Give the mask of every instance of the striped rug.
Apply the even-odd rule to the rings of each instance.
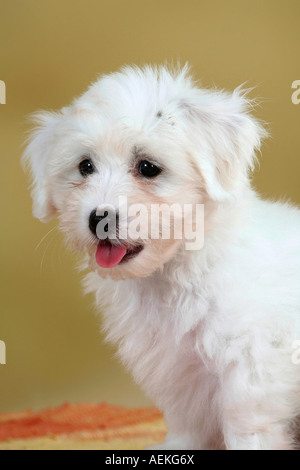
[[[66,404],[57,408],[51,408],[38,412],[29,411],[0,414],[0,450],[8,450],[12,449],[25,450],[47,450],[83,450],[87,449],[104,450],[138,450],[163,441],[166,434],[166,430],[162,416],[156,408],[129,408],[102,403],[101,405],[85,404],[72,405]]]

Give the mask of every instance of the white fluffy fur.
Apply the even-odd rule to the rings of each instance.
[[[229,449],[286,449],[293,448],[297,417],[300,413],[300,367],[292,363],[293,341],[300,339],[300,212],[290,205],[262,201],[250,186],[249,172],[255,164],[255,154],[265,133],[260,123],[249,114],[250,103],[240,88],[231,93],[200,89],[191,79],[186,68],[173,71],[163,67],[125,68],[120,72],[102,77],[69,107],[58,113],[39,113],[35,118],[38,124],[25,153],[25,158],[30,164],[33,177],[34,215],[45,221],[58,212],[61,227],[75,247],[88,253],[90,271],[85,280],[86,290],[95,292],[108,340],[117,344],[120,357],[147,394],[164,413],[169,432],[167,442],[158,447],[169,449],[218,449],[225,445]],[[195,252],[185,251],[183,241],[145,241],[145,249],[134,259],[109,271],[99,268],[94,261],[97,244],[88,230],[88,216],[94,208],[107,203],[116,205],[119,195],[126,195],[130,201],[146,203],[169,202],[205,203],[205,241],[203,250]],[[130,171],[132,148],[140,148],[163,165],[166,170],[153,184],[137,181]],[[99,171],[83,182],[77,169],[83,155],[90,155]]]

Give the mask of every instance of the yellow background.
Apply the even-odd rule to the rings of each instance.
[[[299,172],[300,168],[300,107],[291,103],[291,83],[300,78],[299,60],[300,40],[300,4],[298,0],[221,1],[181,0],[0,0],[0,79],[7,83],[7,105],[0,105],[1,270],[0,339],[7,343],[7,366],[0,365],[0,411],[59,404],[65,401],[102,401],[139,406],[148,402],[113,356],[114,351],[104,343],[98,332],[99,320],[94,317],[91,297],[82,297],[80,275],[75,271],[76,256],[64,248],[61,236],[55,229],[38,245],[46,233],[55,226],[55,222],[46,226],[31,218],[31,202],[27,188],[28,181],[18,164],[27,127],[25,116],[38,109],[55,109],[67,104],[76,95],[81,93],[99,73],[114,71],[124,64],[160,63],[169,60],[189,61],[196,75],[204,85],[231,89],[246,81],[248,86],[258,86],[252,94],[265,99],[256,115],[270,123],[272,137],[264,145],[260,172],[256,174],[255,185],[263,195],[270,197],[288,197],[300,204]]]

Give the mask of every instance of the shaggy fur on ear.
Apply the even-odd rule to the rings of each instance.
[[[55,136],[55,131],[59,125],[61,117],[59,113],[42,111],[33,114],[30,119],[32,123],[36,126],[34,130],[31,134],[27,142],[27,146],[22,157],[22,162],[24,167],[29,169],[32,178],[31,193],[33,201],[33,216],[44,222],[50,221],[55,214],[56,210],[51,197],[51,191],[49,179],[49,174],[50,154]]]
[[[205,182],[207,194],[211,199],[219,202],[239,196],[240,191],[249,186],[249,173],[254,170],[256,159],[256,152],[260,150],[262,139],[269,135],[261,123],[250,114],[253,104],[251,100],[247,98],[247,91],[239,87],[232,93],[216,90],[210,91],[194,88],[190,89],[190,95],[180,101],[180,107],[187,120],[188,129],[194,149],[193,156],[197,166]]]

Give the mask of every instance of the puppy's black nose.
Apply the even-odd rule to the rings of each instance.
[[[108,217],[108,211],[105,211],[101,217],[101,215],[97,215],[97,211],[96,209],[92,211],[89,218],[89,227],[91,231],[94,235],[97,235],[96,231],[98,223],[102,220]],[[108,226],[107,224],[104,228],[104,231],[107,232],[108,230]]]

